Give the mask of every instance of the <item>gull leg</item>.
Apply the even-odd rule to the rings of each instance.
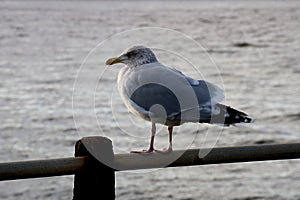
[[[131,151],[131,153],[147,154],[152,153],[155,151],[154,146],[154,141],[156,130],[156,126],[154,122],[152,122],[151,134],[150,143],[148,150],[136,151]]]
[[[151,134],[150,145],[148,150],[149,152],[153,152],[154,150],[154,139],[156,131],[156,126],[154,122],[152,122]]]
[[[168,126],[169,136],[169,147],[167,148],[162,149],[164,150],[156,150],[157,152],[162,153],[169,153],[173,151],[172,148],[172,140],[173,126]]]
[[[168,151],[170,151],[171,153],[172,149],[172,140],[173,126],[168,126],[169,136],[169,144]]]

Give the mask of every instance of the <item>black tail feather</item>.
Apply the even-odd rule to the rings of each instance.
[[[225,124],[229,124],[227,125],[238,123],[252,123],[253,121],[253,119],[249,117],[248,116],[246,113],[239,111],[228,106],[226,106],[226,110],[227,114],[225,118]]]
[[[220,104],[215,105],[220,109],[220,112],[218,114],[214,115],[214,114],[212,115],[210,123],[219,124],[223,124],[226,126],[232,125],[238,123],[252,123],[254,120],[251,118],[245,113],[237,110],[228,106]]]

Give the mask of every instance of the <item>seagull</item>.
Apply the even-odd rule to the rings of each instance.
[[[131,151],[131,153],[148,154],[155,152],[167,153],[172,151],[172,139],[173,127],[187,122],[216,124],[225,126],[229,126],[238,123],[251,123],[254,121],[245,113],[237,110],[226,105],[221,104],[224,98],[224,91],[216,85],[202,80],[197,80],[187,76],[177,69],[166,66],[160,63],[154,53],[150,48],[143,46],[134,46],[125,50],[120,56],[111,58],[106,61],[106,65],[113,65],[119,63],[126,64],[118,73],[117,84],[119,93],[123,102],[131,113],[139,117],[152,123],[150,142],[148,149],[139,151]],[[154,149],[154,141],[157,123],[162,124],[168,127],[169,137],[169,147],[162,150]]]

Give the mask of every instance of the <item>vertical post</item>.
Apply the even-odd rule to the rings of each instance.
[[[114,158],[112,143],[108,138],[98,136],[96,137],[87,137],[83,138],[76,143],[75,150],[75,156],[86,156],[89,158],[83,170],[79,173],[75,173],[73,195],[73,200],[96,199],[108,199],[110,200],[115,199],[115,173],[113,168],[111,168]]]

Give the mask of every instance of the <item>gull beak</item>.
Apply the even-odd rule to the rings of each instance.
[[[105,64],[107,65],[111,65],[119,63],[122,63],[123,61],[129,59],[125,56],[118,56],[120,57],[116,57],[110,58],[108,59]]]

